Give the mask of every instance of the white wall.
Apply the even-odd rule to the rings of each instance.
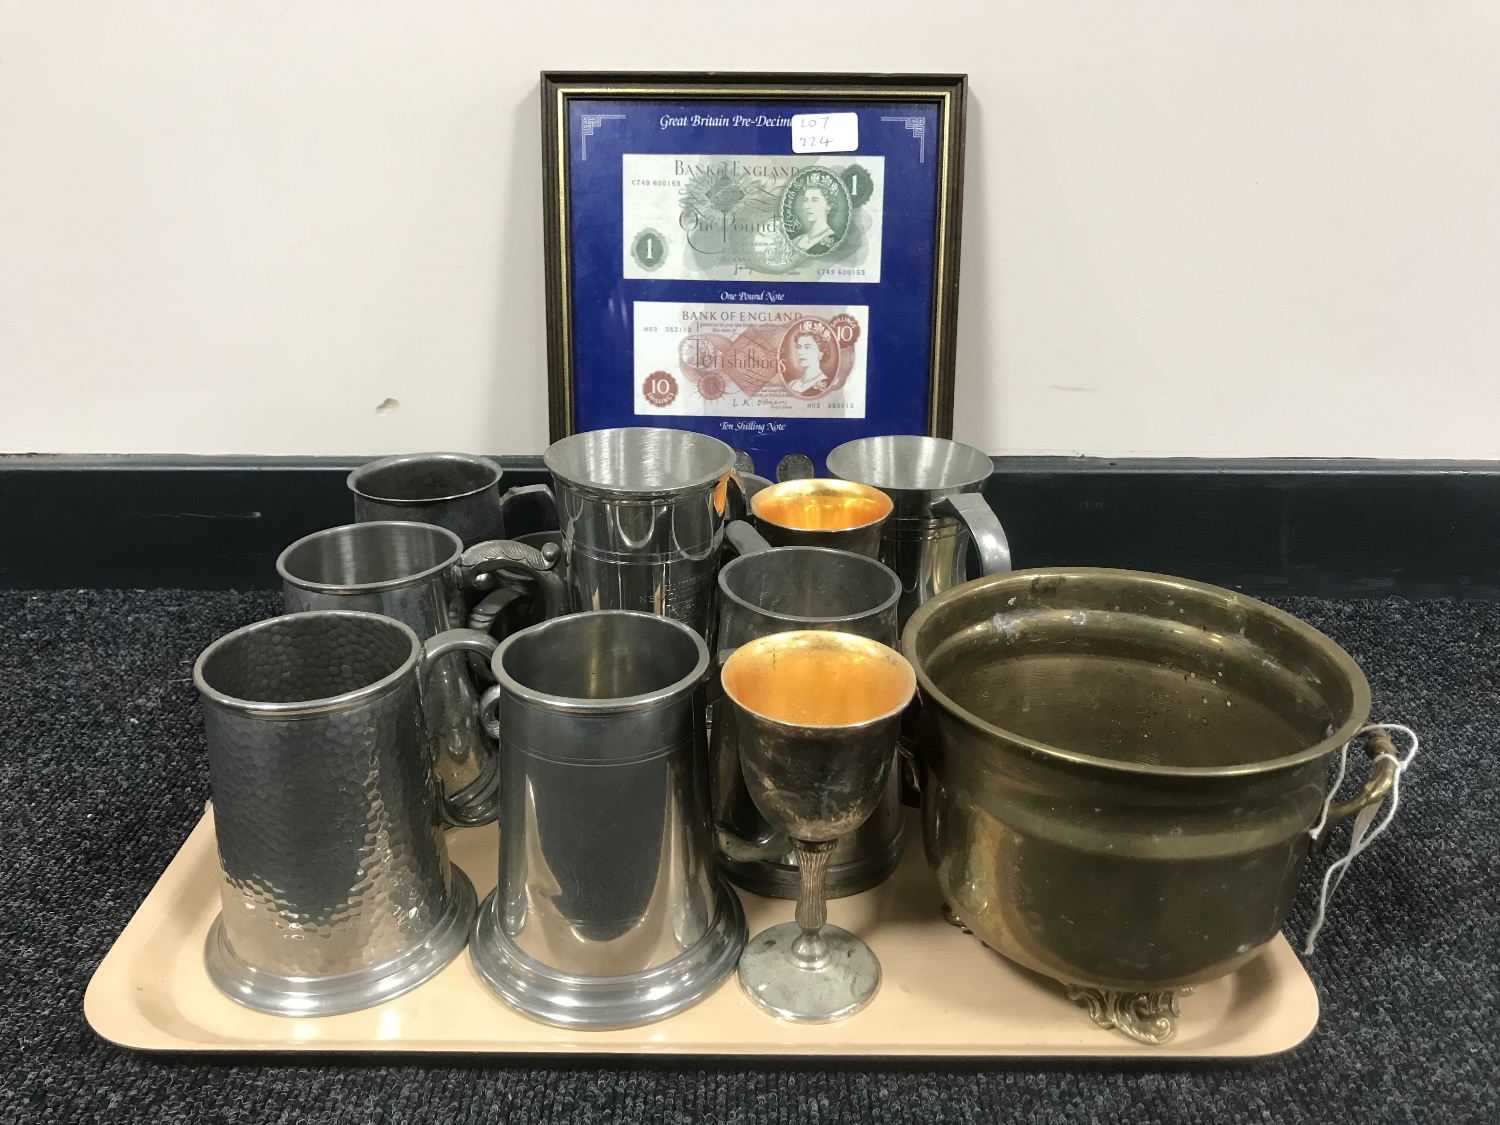
[[[0,0],[0,451],[358,454],[440,447],[528,453],[546,445],[537,72],[544,68],[962,71],[972,78],[955,435],[995,452],[1500,458],[1500,6],[1485,0],[1185,0],[834,2],[335,0]]]

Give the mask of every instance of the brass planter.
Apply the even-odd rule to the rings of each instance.
[[[918,609],[903,633],[903,651],[916,670],[923,704],[919,743],[924,775],[924,841],[928,860],[955,919],[1009,959],[1068,984],[1100,1022],[1146,1042],[1164,1042],[1173,1033],[1174,991],[1227,974],[1256,956],[1284,923],[1328,788],[1328,758],[1365,725],[1371,700],[1366,679],[1351,657],[1324,635],[1280,610],[1231,591],[1163,575],[1071,567],[994,575],[951,589]],[[1386,795],[1395,769],[1383,759],[1357,798],[1334,807],[1327,828]]]

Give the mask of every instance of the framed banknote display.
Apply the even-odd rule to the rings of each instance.
[[[823,469],[823,456],[836,445],[866,435],[906,433],[948,436],[951,428],[966,83],[962,76],[545,73],[542,77],[550,420],[551,436],[614,426],[672,426],[712,434],[750,455],[759,473],[773,477],[782,462]]]

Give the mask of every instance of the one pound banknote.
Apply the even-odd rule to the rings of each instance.
[[[634,348],[635,414],[651,416],[676,415],[751,418],[864,418],[869,306],[819,305],[784,306],[751,304],[654,302],[634,302]]]
[[[880,279],[884,157],[667,155],[625,154],[623,158],[623,277],[633,279],[878,283]]]

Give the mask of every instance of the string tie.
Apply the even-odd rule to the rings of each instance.
[[[1391,761],[1396,767],[1387,803],[1384,799],[1361,810],[1355,816],[1347,853],[1329,865],[1324,875],[1318,906],[1305,942],[1304,955],[1314,954],[1316,939],[1324,924],[1329,903],[1354,859],[1372,844],[1390,824],[1399,806],[1401,777],[1418,754],[1420,742],[1417,734],[1405,725],[1390,723],[1370,723],[1362,727],[1355,737],[1376,729],[1402,733],[1410,739],[1410,745],[1404,757],[1383,752],[1371,760],[1372,766],[1383,758]],[[1325,828],[1337,791],[1345,778],[1350,741],[1342,746],[1335,778],[1329,789],[1318,823],[1308,832],[1316,840]],[[1374,822],[1383,805],[1386,810],[1378,822]]]

